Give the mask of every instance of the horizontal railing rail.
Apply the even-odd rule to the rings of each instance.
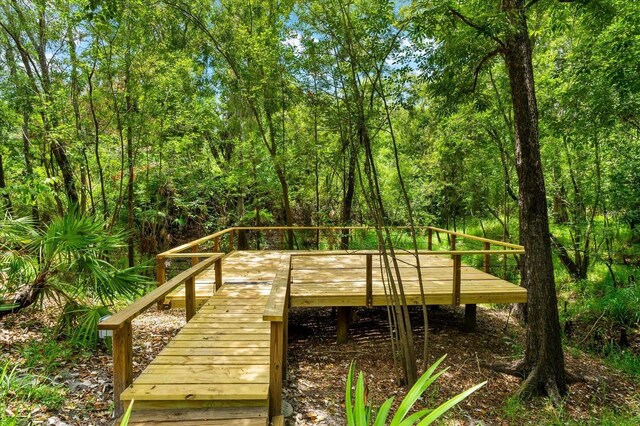
[[[114,402],[116,417],[123,412],[123,406],[119,396],[133,382],[133,347],[132,320],[184,283],[185,287],[186,318],[187,322],[196,314],[196,300],[195,277],[210,266],[214,265],[216,277],[216,288],[221,287],[222,261],[225,253],[210,253],[204,260],[199,262],[135,301],[98,324],[98,330],[112,330],[113,364],[113,378]]]
[[[252,227],[247,226],[240,226],[236,227],[231,227],[192,241],[158,254],[157,257],[163,257],[197,247],[212,240],[214,241],[214,246],[219,246],[220,239],[228,234],[230,242],[228,243],[229,251],[233,251],[236,233],[242,231],[255,231],[259,232],[272,231],[286,231],[290,230],[297,231],[325,231],[340,232],[348,230],[374,230],[376,227],[368,226],[273,226]],[[515,249],[523,249],[523,246],[498,240],[465,234],[460,232],[448,230],[432,226],[416,226],[412,228],[418,231],[431,231],[427,234],[431,236],[433,232],[448,234],[448,235],[486,243],[492,245]],[[390,226],[389,229],[398,230],[411,230],[410,226]]]

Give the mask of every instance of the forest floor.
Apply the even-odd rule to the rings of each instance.
[[[471,334],[461,329],[463,309],[444,307],[429,311],[429,363],[444,355],[448,355],[441,367],[451,367],[428,391],[418,403],[424,407],[433,407],[474,384],[487,380],[487,385],[447,414],[445,424],[464,425],[579,424],[640,424],[640,381],[604,364],[601,359],[577,350],[566,350],[567,367],[572,371],[585,376],[585,382],[572,385],[569,394],[560,406],[552,406],[545,398],[522,403],[511,398],[520,383],[518,379],[483,368],[484,363],[507,362],[517,359],[522,350],[524,331],[505,311],[479,308],[478,313],[478,330]],[[354,359],[365,375],[369,395],[377,407],[390,395],[400,400],[405,390],[398,385],[388,333],[385,309],[357,309],[349,342],[339,345],[335,343],[335,317],[332,309],[292,309],[290,315],[289,376],[284,395],[295,411],[287,424],[344,425],[344,390],[349,363]],[[57,342],[50,337],[56,312],[46,310],[25,312],[0,319],[1,366],[17,366],[16,376],[28,375],[31,385],[42,383],[44,391],[24,393],[18,385],[5,396],[7,405],[0,418],[27,417],[25,424],[66,425],[111,425],[111,358],[106,349],[91,353],[75,350],[63,342]],[[134,371],[138,374],[184,324],[184,310],[159,311],[151,310],[134,320]],[[420,308],[412,312],[418,354],[422,353],[423,333]],[[636,350],[640,345],[640,338],[637,333],[630,335]]]

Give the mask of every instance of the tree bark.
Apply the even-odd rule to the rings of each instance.
[[[2,192],[2,196],[4,200],[5,207],[7,212],[12,213],[12,206],[11,199],[9,194],[6,190],[6,184],[4,168],[2,155],[0,153],[0,191]]]
[[[520,240],[526,251],[522,264],[522,281],[528,292],[528,322],[523,373],[528,375],[519,391],[520,396],[527,397],[545,393],[554,399],[566,393],[567,387],[553,267],[545,186],[539,146],[538,111],[535,91],[532,58],[532,48],[527,25],[524,0],[503,0],[502,6],[507,15],[512,29],[504,42],[504,58],[508,72],[514,113],[516,156],[516,168],[519,180]]]

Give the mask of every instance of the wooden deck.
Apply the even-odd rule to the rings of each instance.
[[[196,294],[200,309],[166,347],[120,396],[124,403],[135,400],[131,425],[163,424],[234,425],[265,425],[280,412],[279,391],[275,394],[269,389],[281,389],[282,372],[286,370],[287,307],[313,307],[332,306],[344,311],[354,306],[382,306],[388,304],[379,256],[325,252],[321,254],[280,251],[235,251],[222,260],[222,286],[215,292],[215,270],[201,268],[195,280]],[[475,322],[475,304],[526,302],[526,290],[518,286],[463,264],[460,268],[460,302],[470,307]],[[452,304],[454,263],[450,256],[434,255],[420,255],[420,261],[427,304]],[[401,275],[408,304],[421,304],[415,256],[402,254],[399,258]],[[164,300],[174,306],[185,306],[185,288],[179,288]],[[338,315],[338,339],[346,340],[348,325],[344,315]],[[275,301],[277,322],[268,314]]]
[[[342,255],[294,256],[298,252],[276,251],[235,251],[223,260],[223,283],[269,283],[275,276],[281,254],[293,254],[291,293],[291,307],[307,306],[312,307],[367,306],[365,293],[366,279],[366,261],[363,255]],[[472,267],[461,265],[461,287],[460,304],[525,303],[527,298],[526,289]],[[420,262],[427,304],[436,305],[451,304],[453,292],[453,260],[446,256],[420,255]],[[421,300],[415,256],[411,255],[400,255],[399,260],[402,281],[409,305],[420,305]],[[372,276],[373,306],[387,306],[387,301],[379,258],[374,255]],[[196,293],[199,304],[205,303],[214,293],[214,271],[204,271],[196,280]],[[166,303],[170,303],[172,307],[183,307],[185,298],[183,288],[166,297]]]

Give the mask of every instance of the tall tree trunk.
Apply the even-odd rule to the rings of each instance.
[[[2,192],[2,197],[4,200],[4,205],[7,212],[12,213],[12,205],[10,195],[6,189],[6,184],[2,153],[0,155],[0,192]]]
[[[538,111],[535,91],[532,58],[532,48],[527,25],[524,0],[503,0],[502,6],[508,17],[512,29],[505,42],[504,57],[508,72],[514,112],[516,155],[516,168],[519,180],[520,240],[526,251],[522,264],[522,281],[528,292],[528,322],[523,372],[528,375],[518,393],[524,397],[545,393],[555,399],[566,393],[567,388],[553,268],[545,186],[539,146]]]
[[[128,266],[132,268],[135,264],[134,239],[134,220],[133,209],[134,187],[134,161],[133,138],[133,115],[135,112],[136,106],[131,96],[130,67],[127,67],[125,82],[125,88],[126,92],[125,99],[127,115],[127,126],[126,130],[127,150],[128,175],[127,192],[127,210],[128,244]]]
[[[48,31],[46,19],[46,3],[42,3],[43,7],[39,10],[40,15],[38,22],[38,42],[36,46],[40,71],[40,78],[42,85],[42,96],[46,106],[41,113],[45,135],[45,138],[50,140],[52,154],[59,169],[62,174],[64,187],[69,203],[73,205],[77,205],[79,201],[72,165],[67,153],[66,147],[64,143],[58,136],[54,135],[57,125],[56,112],[52,110],[53,100],[49,67],[49,60],[47,57],[47,35]]]
[[[315,193],[315,218],[314,222],[316,227],[320,227],[320,209],[319,176],[319,149],[318,126],[317,95],[318,95],[317,84],[317,80],[314,75],[314,99],[313,106],[314,140],[314,161]],[[320,237],[320,228],[316,229],[315,245],[317,250],[319,249]]]
[[[347,173],[345,177],[346,181],[346,191],[343,200],[341,223],[346,226],[351,225],[352,215],[352,209],[355,192],[355,169],[357,157],[357,149],[353,146],[345,150],[349,152],[349,159]],[[349,247],[349,229],[343,229],[341,236],[341,249],[346,251]]]
[[[100,130],[93,97],[93,76],[95,72],[96,62],[94,62],[92,69],[88,76],[89,101],[94,133],[94,153],[99,176],[101,195],[103,210],[103,217],[106,223],[109,215],[104,180],[104,173],[99,152],[100,138]]]
[[[79,92],[80,90],[78,81],[77,56],[75,43],[73,37],[73,32],[71,26],[67,30],[67,41],[69,49],[69,55],[71,66],[71,72],[70,76],[71,80],[71,98],[74,115],[75,137],[76,143],[80,143],[84,146],[84,141],[82,141],[82,128],[79,101]],[[90,191],[88,181],[89,183],[88,173],[89,175],[88,162],[85,165],[80,167],[80,181],[81,185],[80,194],[80,211],[83,215],[86,211],[87,199],[87,193]]]

